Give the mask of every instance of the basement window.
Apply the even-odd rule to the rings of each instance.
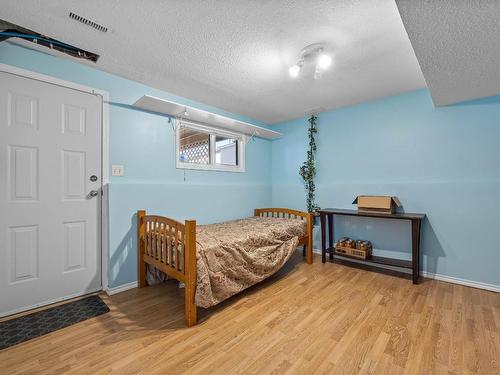
[[[182,120],[176,121],[176,167],[183,169],[195,169],[221,171],[244,172],[245,168],[244,162],[245,158],[245,135],[221,130],[207,126],[193,123]]]

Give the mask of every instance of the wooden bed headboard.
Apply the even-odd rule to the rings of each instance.
[[[295,210],[291,209],[283,208],[260,208],[254,210],[254,216],[281,218],[289,219],[294,218],[301,219],[306,221],[306,235],[299,238],[299,245],[304,245],[304,254],[306,258],[307,263],[312,264],[313,260],[313,240],[312,236],[313,228],[313,217],[312,213]]]
[[[306,221],[310,214],[306,212],[291,209],[283,208],[260,208],[254,210],[254,216],[273,217],[280,218],[302,218]]]
[[[184,224],[166,217],[154,215],[147,215],[143,209],[137,213],[138,231],[138,279],[140,288],[147,286],[146,281],[146,264],[149,264],[185,284],[185,317],[187,327],[196,324],[196,308],[194,302],[196,287],[196,220],[186,220]]]

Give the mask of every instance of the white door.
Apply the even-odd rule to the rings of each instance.
[[[101,194],[101,98],[96,95],[0,71],[0,317],[98,290],[101,286],[100,210]]]

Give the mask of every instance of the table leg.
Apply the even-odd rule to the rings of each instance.
[[[413,284],[418,284],[420,273],[420,220],[416,219],[411,220],[412,229],[411,227],[412,235],[412,268]]]
[[[334,237],[333,239],[334,227],[334,215],[332,214],[328,214],[328,237],[329,249],[331,250],[333,247],[333,243]],[[332,260],[333,260],[333,254],[331,251],[329,254],[329,259]]]
[[[421,220],[418,220],[418,227],[417,252],[417,277],[420,278],[420,271],[421,267],[420,266],[421,262],[420,245],[421,238],[422,222]]]
[[[324,213],[320,213],[320,217],[321,237],[322,257],[322,263],[325,263],[326,261],[326,231],[325,224],[326,226],[325,219],[325,215]]]

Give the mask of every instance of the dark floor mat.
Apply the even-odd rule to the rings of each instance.
[[[108,307],[99,296],[95,295],[86,298],[23,316],[2,322],[0,322],[0,350],[14,345],[49,333],[85,320],[101,315],[110,311]]]

